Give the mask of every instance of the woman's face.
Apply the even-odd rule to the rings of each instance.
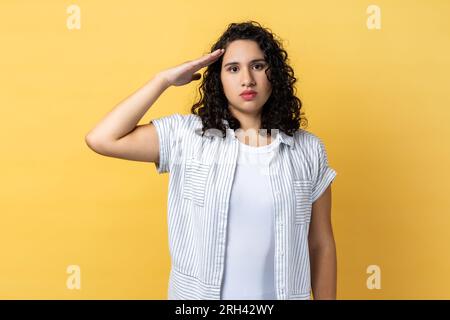
[[[268,63],[265,61],[263,53],[256,42],[251,40],[235,40],[229,44],[223,56],[221,70],[221,79],[224,92],[229,104],[230,111],[233,115],[240,114],[250,114],[256,116],[260,115],[262,108],[270,96],[272,91],[272,87],[266,75],[265,71],[268,67]],[[246,99],[240,94],[245,90],[254,90],[257,94],[251,99]]]

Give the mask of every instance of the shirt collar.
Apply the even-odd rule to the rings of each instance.
[[[293,137],[288,135],[282,131],[277,131],[280,133],[279,138],[280,138],[280,142],[290,146],[292,149],[294,146],[294,139]],[[205,136],[211,138],[216,135],[213,133],[215,132],[206,131],[204,135]],[[202,134],[202,127],[195,129],[195,132],[196,134],[201,136]],[[228,121],[224,119],[223,118],[223,122],[229,129],[228,125]],[[233,136],[234,134],[234,130],[232,130]],[[200,123],[201,125],[201,120]]]

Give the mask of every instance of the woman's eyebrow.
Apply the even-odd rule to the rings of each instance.
[[[250,63],[253,63],[259,61],[265,61],[265,59],[261,58],[259,59],[255,59],[250,61]],[[231,62],[227,63],[223,66],[225,67],[229,65],[235,64],[239,64],[239,62]]]

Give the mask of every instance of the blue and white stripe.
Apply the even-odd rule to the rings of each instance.
[[[155,164],[158,174],[169,172],[168,211],[169,247],[172,264],[169,278],[168,299],[211,300],[220,300],[223,275],[226,243],[227,217],[229,202],[237,160],[239,146],[234,130],[228,129],[225,139],[209,131],[201,137],[202,122],[195,114],[183,115],[177,113],[151,120],[157,129],[160,147],[160,162]],[[278,151],[269,168],[272,196],[275,206],[274,219],[275,227],[275,286],[278,300],[311,299],[311,281],[308,242],[308,236],[312,204],[325,190],[334,179],[337,173],[328,164],[326,151],[323,143],[317,136],[300,128],[292,137],[280,131],[275,137],[281,141]]]

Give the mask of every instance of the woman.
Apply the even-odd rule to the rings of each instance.
[[[292,69],[287,63],[287,54],[271,32],[252,20],[244,23],[232,23],[213,46],[210,54],[160,72],[141,88],[114,108],[86,137],[87,145],[99,154],[130,160],[154,162],[158,173],[170,172],[168,203],[169,244],[172,263],[168,294],[169,299],[310,299],[312,293],[315,299],[336,299],[336,252],[331,223],[331,183],[337,174],[328,164],[326,150],[321,140],[312,133],[299,128],[301,102],[294,94],[293,85],[296,81]],[[144,125],[136,125],[165,89],[172,86],[181,86],[202,78],[198,71],[207,66],[200,89],[201,100],[193,106],[190,115],[175,114],[155,119]]]

